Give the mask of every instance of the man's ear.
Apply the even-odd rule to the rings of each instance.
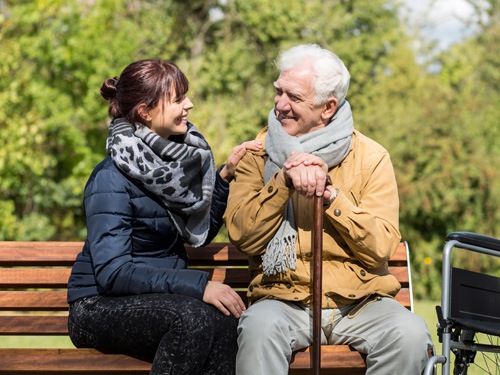
[[[328,101],[323,105],[323,109],[321,113],[321,118],[326,121],[329,121],[331,118],[335,113],[338,107],[338,99],[334,97],[332,97],[328,99]]]
[[[137,114],[146,122],[148,122],[152,120],[152,118],[149,110],[146,104],[145,103],[141,103],[138,107],[137,110]]]

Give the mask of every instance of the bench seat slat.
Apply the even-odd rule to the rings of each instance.
[[[112,354],[106,355],[94,349],[31,349],[28,351],[21,349],[0,349],[0,374],[11,374],[15,371],[22,370],[26,372],[35,371],[44,373],[62,371],[78,373],[91,373],[99,370],[119,374],[125,373],[148,374],[151,367],[151,363],[125,355],[119,354]]]
[[[147,374],[151,367],[150,362],[120,354],[103,353],[94,349],[32,349],[28,351],[21,349],[0,349],[0,374],[10,374],[21,370],[27,373],[31,371],[43,372],[45,374],[53,372],[69,372],[87,374],[96,374],[100,372],[122,374]],[[337,370],[345,369],[350,374],[364,373],[365,365],[361,355],[347,346],[343,345],[336,346],[322,346],[322,363],[330,367],[329,371],[325,370],[321,373],[327,375],[332,371],[336,374],[343,374]],[[308,350],[296,353],[294,360],[291,365],[291,374],[297,375],[310,373],[309,359],[310,354]]]
[[[331,370],[335,375],[342,374],[350,374],[348,375],[365,374],[366,366],[364,359],[360,353],[356,351],[348,345],[323,345],[321,349],[321,364],[329,370],[324,369],[321,373],[324,374],[328,374]],[[293,360],[290,366],[293,374],[311,374],[310,355],[311,355],[310,348],[294,353]]]

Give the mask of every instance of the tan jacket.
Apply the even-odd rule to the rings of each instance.
[[[342,163],[328,171],[334,186],[339,189],[339,195],[325,211],[323,242],[323,308],[330,308],[351,303],[373,293],[393,296],[400,290],[400,284],[388,271],[388,259],[395,251],[400,240],[398,225],[399,202],[395,176],[388,152],[383,147],[355,130],[351,149]],[[311,299],[311,284],[310,275],[312,254],[311,247],[312,200],[299,195],[285,185],[282,171],[278,173],[264,185],[263,171],[267,154],[263,151],[258,153],[248,152],[238,165],[234,180],[231,184],[226,213],[226,224],[231,241],[243,252],[248,254],[252,274],[248,294],[251,301],[268,298],[309,303]],[[292,199],[298,233],[297,266],[285,274],[266,276],[262,274],[261,257],[283,219],[283,212],[289,198]],[[265,130],[257,138],[264,140]]]

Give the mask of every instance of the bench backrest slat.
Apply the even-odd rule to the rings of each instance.
[[[63,316],[53,315],[49,316],[19,315],[13,316],[0,316],[0,333],[4,335],[68,335],[67,322],[67,316]]]
[[[66,311],[68,307],[66,300],[66,290],[22,291],[0,291],[0,311]],[[396,297],[396,298],[403,306],[410,306],[409,293],[409,288],[402,288]],[[244,298],[246,292],[246,288],[238,288],[237,292]]]
[[[55,241],[41,242],[32,242],[0,241],[0,266],[20,266],[43,265],[63,266],[72,265],[77,255],[82,250],[83,242],[59,242]],[[247,257],[236,249],[233,245],[213,243],[201,248],[185,247],[192,266],[203,265],[208,262],[211,264],[234,262],[246,265]],[[389,259],[389,264],[394,266],[401,265],[406,266],[407,262],[405,242],[399,244],[395,254]]]

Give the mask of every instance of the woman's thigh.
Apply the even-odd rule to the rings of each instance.
[[[217,312],[214,308],[197,299],[187,296],[167,294],[147,294],[132,296],[109,297],[99,296],[86,298],[76,302],[70,307],[69,322],[70,335],[76,346],[83,347],[93,347],[149,355],[154,354],[163,336],[174,327],[181,327],[187,337],[191,332],[207,330],[213,331],[211,325]]]

